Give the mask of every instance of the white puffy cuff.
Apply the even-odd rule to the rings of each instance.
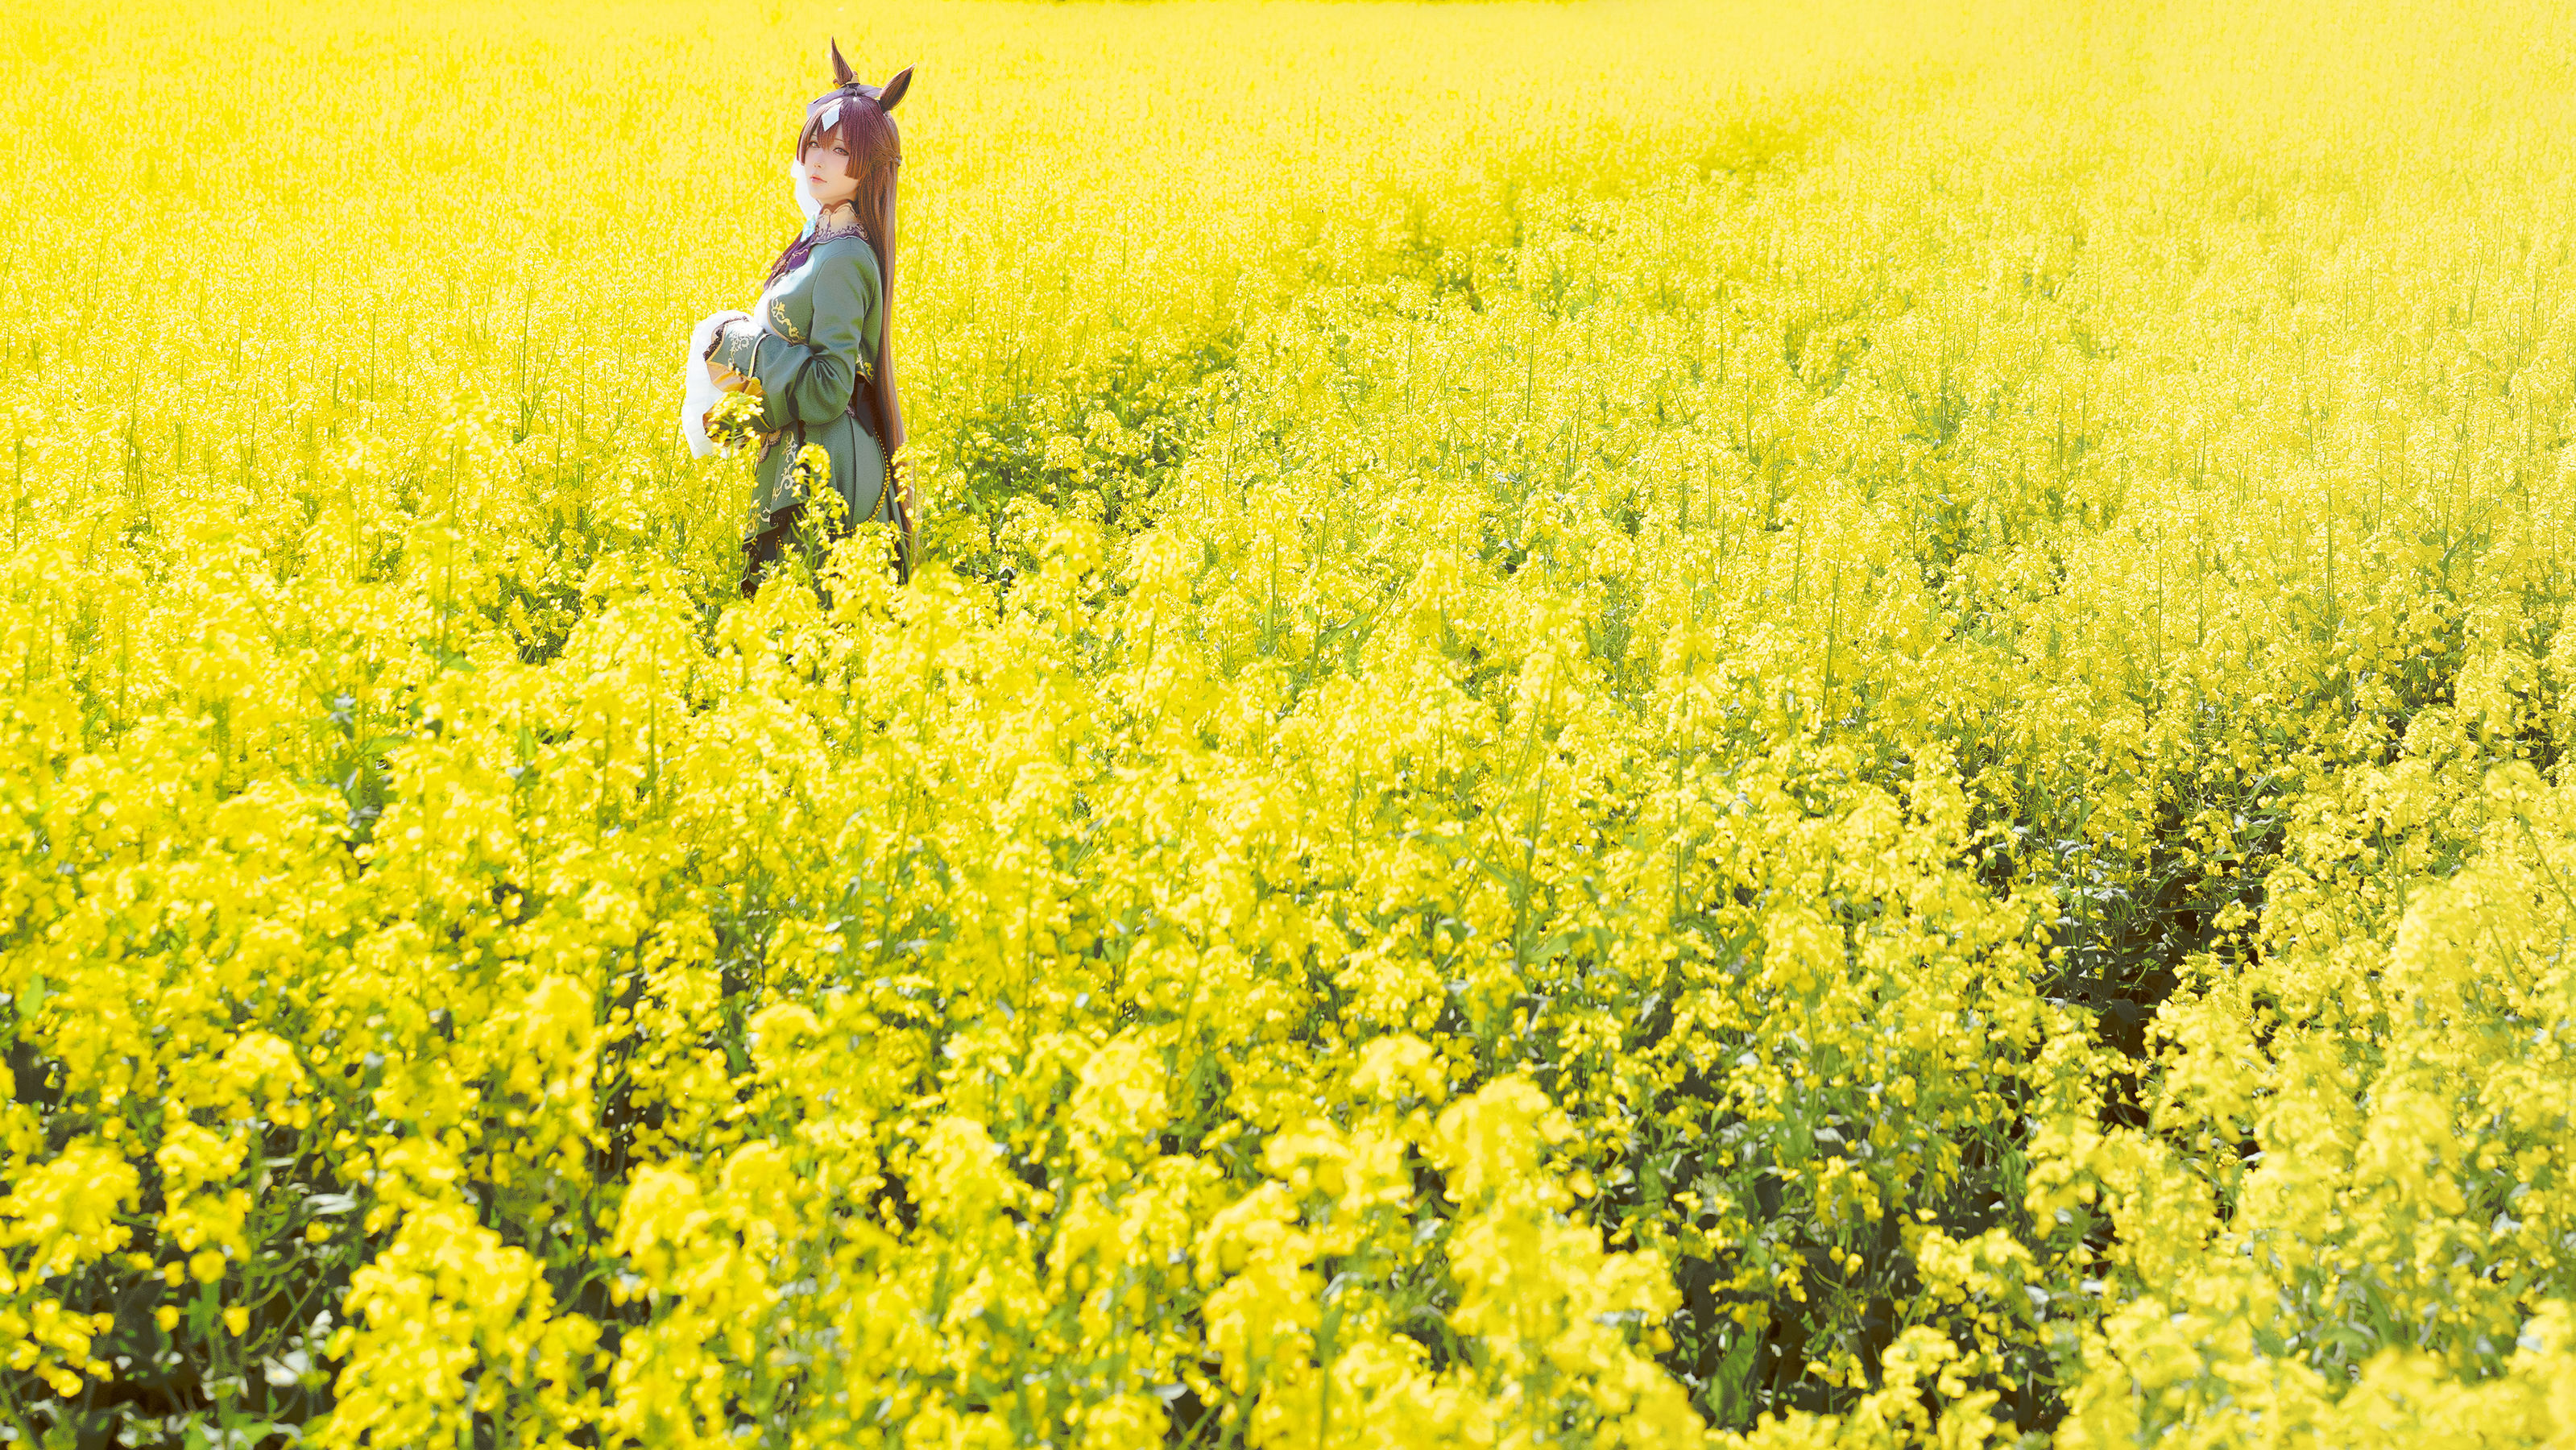
[[[695,457],[705,457],[717,450],[704,425],[705,416],[725,394],[715,385],[705,364],[705,355],[719,329],[732,320],[749,321],[748,315],[734,310],[713,314],[696,325],[691,334],[683,366],[683,392],[679,423],[681,435]]]

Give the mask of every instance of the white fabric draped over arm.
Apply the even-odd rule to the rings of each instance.
[[[749,321],[747,315],[736,310],[711,315],[693,328],[683,362],[683,393],[679,422],[680,434],[694,457],[705,457],[716,450],[706,431],[704,421],[706,415],[724,395],[710,375],[704,358],[719,329],[732,320]]]
[[[703,360],[719,329],[732,320],[750,320],[747,314],[730,310],[709,316],[693,329],[684,361],[683,390],[679,430],[694,457],[706,457],[716,450],[704,427],[705,414],[724,396],[709,374]],[[809,226],[821,210],[806,180],[799,158],[790,156],[786,169],[792,183],[797,205]]]

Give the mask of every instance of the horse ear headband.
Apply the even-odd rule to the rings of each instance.
[[[808,104],[808,116],[812,118],[847,99],[865,99],[877,105],[880,110],[890,112],[907,91],[912,72],[911,66],[905,68],[880,87],[863,84],[839,51],[836,40],[830,43],[830,56],[836,78],[836,87]],[[810,224],[819,213],[819,205],[812,197],[799,157],[790,156],[786,168],[792,182],[800,212]],[[827,127],[838,118],[837,113],[822,116]]]
[[[809,111],[843,97],[862,97],[876,104],[882,112],[892,112],[908,89],[912,68],[907,67],[892,77],[881,87],[862,83],[839,51],[835,40],[830,43],[830,57],[835,77],[836,88],[809,105]]]

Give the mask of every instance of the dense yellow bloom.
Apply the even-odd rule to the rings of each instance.
[[[336,1445],[1232,1446],[2552,1444],[2576,1434],[2570,931],[2576,924],[2576,628],[2571,40],[2558,17],[2515,7],[1682,3],[1036,7],[942,0],[729,17],[639,0],[508,11],[39,7],[0,21],[12,157],[0,275],[0,573],[0,1438]],[[924,558],[898,587],[878,523],[741,599],[742,460],[691,461],[671,429],[671,366],[694,317],[741,304],[795,222],[779,166],[831,33],[873,78],[911,61],[895,323]]]

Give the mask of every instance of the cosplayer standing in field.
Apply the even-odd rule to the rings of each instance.
[[[837,86],[808,105],[790,170],[807,224],[770,268],[754,313],[722,312],[699,323],[691,338],[681,428],[694,453],[703,456],[724,442],[758,447],[742,592],[754,593],[762,575],[793,543],[844,535],[852,521],[883,518],[896,524],[906,574],[912,556],[912,499],[892,463],[905,438],[891,346],[899,137],[890,113],[909,86],[909,68],[879,87],[859,82],[834,43],[829,51]]]

